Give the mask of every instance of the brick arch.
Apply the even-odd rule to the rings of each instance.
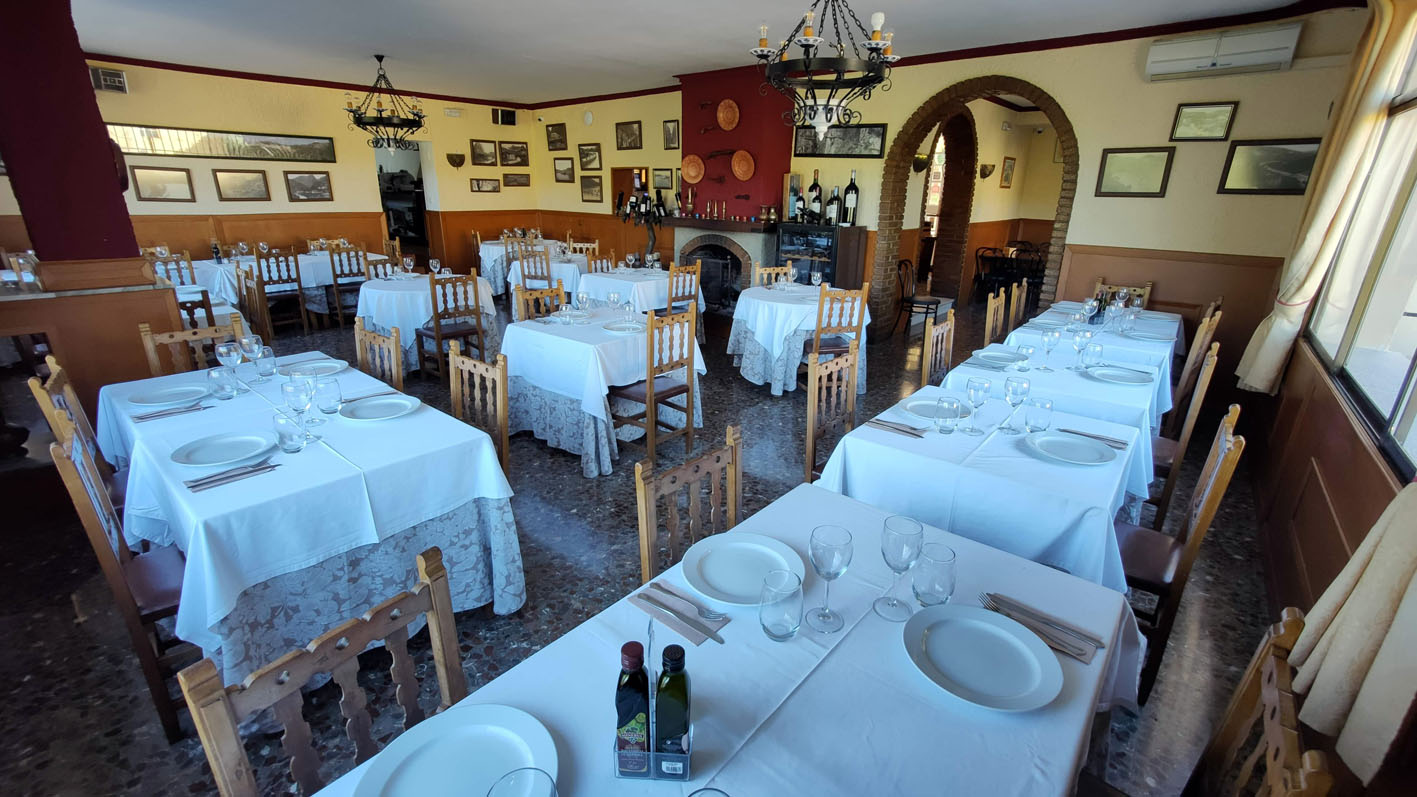
[[[745,249],[730,237],[714,233],[706,233],[694,237],[678,249],[677,263],[686,264],[689,253],[701,246],[712,245],[723,247],[739,259],[742,265],[742,270],[744,285],[749,278],[754,265],[753,259]]]
[[[871,293],[872,315],[882,324],[894,319],[899,299],[895,266],[899,258],[899,241],[912,160],[925,138],[942,124],[960,116],[966,102],[1001,93],[1014,94],[1028,99],[1044,113],[1057,132],[1064,161],[1062,180],[1041,297],[1046,304],[1055,299],[1057,280],[1076,189],[1079,157],[1077,141],[1071,122],[1057,101],[1041,88],[1021,79],[999,75],[990,75],[959,82],[930,97],[901,126],[892,142],[884,163]],[[946,246],[946,256],[964,264],[966,237],[945,231],[942,223],[941,241],[935,246]],[[949,165],[950,132],[946,129],[946,192],[951,188]],[[974,184],[970,175],[968,194],[970,199],[964,210],[964,230],[966,234]],[[970,174],[974,174],[975,164],[969,164]],[[961,169],[966,158],[958,158]],[[968,125],[973,133],[972,115]]]

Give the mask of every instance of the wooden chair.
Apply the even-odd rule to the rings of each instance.
[[[1159,435],[1153,436],[1152,445],[1154,470],[1155,474],[1165,474],[1166,478],[1162,492],[1154,501],[1156,512],[1153,528],[1158,531],[1162,529],[1194,427],[1203,405],[1205,395],[1217,363],[1220,343],[1212,343],[1206,354],[1193,392],[1186,410],[1178,439]]]
[[[1162,434],[1168,437],[1177,438],[1184,413],[1181,408],[1187,404],[1196,386],[1201,363],[1212,342],[1215,331],[1223,315],[1223,311],[1217,311],[1198,325],[1186,360],[1173,393],[1173,407],[1164,424]]]
[[[1000,287],[996,292],[987,295],[985,325],[983,343],[987,345],[1003,337],[1006,333],[1006,301],[1004,288]]]
[[[257,284],[260,288],[265,305],[270,313],[270,325],[274,328],[300,324],[305,334],[309,334],[309,317],[305,300],[298,257],[293,253],[272,249],[267,253],[258,253],[253,273],[259,276]],[[273,309],[283,305],[288,306],[293,305],[295,311],[285,314],[277,314]]]
[[[491,436],[497,449],[499,461],[505,475],[510,475],[509,462],[508,376],[506,355],[498,354],[494,362],[490,363],[462,354],[459,342],[450,342],[449,365],[451,376],[451,397],[453,414],[460,420],[483,429]]]
[[[78,514],[136,654],[149,693],[169,743],[178,741],[183,735],[177,714],[182,702],[170,697],[167,681],[176,671],[201,655],[200,650],[187,643],[166,639],[159,633],[157,622],[176,614],[183,585],[184,557],[177,548],[165,545],[137,555],[126,544],[120,516],[102,485],[101,473],[93,455],[70,435],[68,444],[51,444],[49,451]],[[67,416],[58,418],[61,426],[69,423]]]
[[[400,263],[402,258],[401,244],[401,240],[397,238],[383,241],[383,251],[391,263]]]
[[[693,449],[696,371],[695,366],[697,305],[691,305],[686,312],[660,317],[650,313],[647,317],[646,344],[647,379],[625,386],[614,386],[608,390],[610,398],[618,398],[645,405],[642,412],[627,416],[611,413],[613,426],[632,426],[645,431],[643,443],[649,467],[654,468],[658,444],[678,436],[684,437],[686,456]],[[659,418],[660,407],[684,412],[685,424],[677,429]],[[674,404],[673,399],[683,397],[683,404]],[[682,369],[682,381],[674,375]]]
[[[527,242],[516,244],[516,259],[520,265],[520,280],[521,286],[528,289],[551,286],[551,277],[550,256],[545,246],[537,246]]]
[[[365,329],[363,317],[355,317],[354,326],[357,365],[358,369],[390,385],[401,392],[404,388],[404,364],[399,330],[397,326],[393,327],[389,335],[384,335]]]
[[[807,420],[805,454],[805,481],[810,482],[819,477],[824,463],[817,462],[817,447],[825,435],[837,430],[843,435],[851,431],[855,424],[858,342],[854,339],[849,341],[848,352],[825,362],[820,362],[815,358],[808,364],[807,398]]]
[[[929,321],[937,317],[941,300],[930,295],[932,277],[927,277],[924,296],[919,294],[918,271],[910,259],[901,259],[897,266],[897,278],[900,302],[896,318],[887,336],[893,335],[903,315],[907,320],[906,328],[908,337],[910,327],[916,314],[922,314]]]
[[[48,378],[42,381],[37,377],[29,377],[27,383],[52,433],[61,446],[68,446],[74,441],[85,448],[92,461],[113,505],[121,512],[125,497],[127,477],[126,469],[115,470],[101,455],[92,424],[76,394],[65,370],[53,355],[47,355],[45,359],[49,372]]]
[[[238,287],[238,305],[245,315],[252,331],[269,341],[274,339],[274,331],[271,324],[269,308],[258,274],[243,267],[237,267],[236,272]]]
[[[467,275],[442,278],[428,276],[434,312],[429,322],[416,330],[416,343],[418,367],[423,378],[427,377],[426,364],[432,363],[440,379],[444,377],[443,361],[444,343],[453,340],[460,341],[464,347],[472,347],[474,339],[477,352],[482,356],[487,356],[487,343],[483,326],[478,274],[474,273]],[[425,342],[432,342],[432,351],[425,349]]]
[[[305,239],[307,253],[315,253],[327,251],[330,247],[339,245],[337,241],[326,239],[322,243],[321,239]]]
[[[360,288],[367,279],[368,269],[367,254],[363,243],[346,247],[333,242],[326,250],[330,259],[333,281],[330,287],[330,298],[335,308],[339,326],[342,330],[345,325],[345,296],[352,294],[355,298],[356,307]]]
[[[195,270],[187,250],[180,253],[171,253],[166,257],[160,257],[155,254],[145,255],[148,262],[153,268],[155,276],[165,278],[175,285],[197,285]]]
[[[1186,511],[1184,525],[1176,537],[1129,523],[1114,522],[1127,582],[1133,590],[1147,592],[1157,596],[1156,607],[1149,612],[1133,607],[1143,634],[1148,640],[1147,658],[1141,674],[1139,702],[1145,704],[1154,685],[1175,617],[1194,560],[1227,488],[1245,445],[1245,439],[1233,433],[1241,408],[1232,404],[1220,426]]]
[[[1206,306],[1200,318],[1202,320],[1208,319],[1213,316],[1216,312],[1220,310],[1223,304],[1223,295],[1220,295]]]
[[[208,294],[204,289],[198,298],[183,298],[178,295],[177,302],[178,310],[182,314],[186,328],[195,329],[204,326],[214,326],[216,322],[213,309]]]
[[[936,324],[935,314],[926,315],[925,321],[924,338],[922,342],[921,365],[921,386],[941,384],[945,375],[951,367],[955,328],[954,308],[947,311],[944,324]]]
[[[599,241],[587,242],[573,242],[568,239],[569,249],[572,254],[581,254],[585,255],[589,258],[599,256]]]
[[[399,261],[395,259],[389,259],[377,261],[369,261],[366,256],[364,263],[364,281],[379,279],[389,279],[395,276],[399,267]]]
[[[615,253],[612,251],[609,259],[591,259],[589,262],[589,273],[611,273],[616,266]]]
[[[160,242],[152,246],[140,247],[139,252],[141,257],[159,257],[158,249],[168,248],[170,253],[170,249],[164,242]]]
[[[754,263],[751,278],[751,287],[764,287],[769,286],[781,280],[786,280],[789,274],[790,266],[773,267],[769,266],[762,266],[758,263]]]
[[[471,246],[471,268],[481,273],[485,271],[481,255],[482,237],[479,231],[475,230],[469,230],[469,238]]]
[[[310,642],[304,649],[292,651],[248,676],[242,683],[225,687],[215,662],[206,658],[180,672],[177,676],[220,793],[226,797],[254,797],[259,794],[252,768],[242,743],[238,723],[269,707],[285,730],[281,746],[290,754],[290,773],[302,792],[311,795],[324,785],[319,773],[320,757],[312,741],[310,728],[302,714],[302,687],[314,675],[328,672],[341,689],[340,705],[346,731],[355,748],[356,765],[373,757],[380,749],[372,736],[366,694],[358,683],[359,655],[373,641],[381,640],[393,659],[390,669],[406,730],[426,718],[418,702],[419,684],[407,646],[410,624],[421,614],[426,615],[440,695],[439,712],[446,709],[469,694],[461,666],[449,584],[440,549],[434,547],[417,556],[418,583],[413,588],[380,603],[361,616],[337,626]]]
[[[1009,297],[1007,331],[1011,332],[1024,322],[1026,304],[1028,300],[1028,279],[1023,279],[1009,285]]]
[[[728,426],[725,445],[659,474],[653,474],[653,465],[647,461],[636,462],[635,471],[642,584],[650,582],[664,569],[678,562],[685,550],[699,539],[730,530],[736,526],[742,507],[742,440],[738,426]],[[667,514],[664,519],[666,542],[663,550],[668,561],[661,567],[660,503],[666,499]]]
[[[1091,296],[1095,296],[1100,292],[1105,290],[1108,300],[1120,290],[1125,289],[1130,292],[1128,303],[1134,297],[1140,295],[1143,300],[1143,310],[1149,305],[1151,293],[1155,282],[1149,280],[1140,286],[1107,283],[1105,277],[1100,276],[1096,279]]]
[[[847,353],[850,342],[860,340],[866,308],[866,289],[834,289],[823,283],[819,288],[818,316],[813,336],[804,343],[804,355],[812,362],[823,356],[835,356]]]
[[[695,264],[679,266],[671,264],[669,271],[668,306],[655,312],[661,316],[684,312],[691,305],[697,306],[700,289],[701,261],[696,261]]]
[[[561,281],[557,280],[552,287],[541,289],[527,289],[519,285],[513,287],[519,320],[529,320],[544,317],[559,310],[565,299],[565,294]]]
[[[159,376],[209,368],[205,345],[228,340],[237,340],[245,334],[240,316],[233,313],[225,324],[196,329],[190,329],[172,332],[154,333],[147,322],[140,322],[138,329],[147,358],[151,376]],[[157,351],[160,344],[167,347],[171,370],[165,369]]]

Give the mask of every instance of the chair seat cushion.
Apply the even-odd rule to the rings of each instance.
[[[128,470],[125,468],[114,471],[104,479],[106,488],[115,509],[121,510],[125,502],[128,477]]]
[[[1114,525],[1126,577],[1129,584],[1154,593],[1161,593],[1168,590],[1174,579],[1184,548],[1177,539],[1157,531],[1127,523],[1117,521]]]
[[[1154,467],[1161,470],[1169,470],[1179,447],[1178,441],[1159,435],[1153,437],[1152,445]]]
[[[688,384],[669,376],[660,376],[655,378],[654,384],[655,398],[657,402],[688,393]],[[608,392],[613,397],[622,398],[645,404],[647,396],[647,381],[641,381],[630,385],[611,387]]]
[[[466,321],[442,325],[442,337],[463,337],[477,334],[477,325]],[[431,338],[435,337],[434,329],[429,325],[416,330],[416,334],[421,337]]]
[[[940,299],[932,297],[921,297],[918,296],[906,298],[906,302],[915,307],[938,307],[940,303]]]
[[[180,550],[174,546],[164,546],[133,557],[124,566],[124,575],[134,599],[143,614],[168,612],[178,606],[182,586],[185,560]]]
[[[829,335],[821,338],[819,353],[826,354],[844,354],[849,353],[849,347],[850,339],[843,336]],[[810,354],[813,349],[814,340],[810,338],[804,341],[804,354]]]

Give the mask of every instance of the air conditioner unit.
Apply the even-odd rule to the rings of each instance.
[[[126,77],[124,71],[94,66],[90,66],[90,73],[92,86],[97,91],[110,91],[127,94]]]
[[[1252,27],[1199,35],[1160,39],[1152,41],[1146,64],[1146,76],[1149,81],[1159,81],[1290,69],[1302,27],[1302,21],[1276,25]]]
[[[507,109],[498,109],[494,108],[492,111],[492,120],[494,125],[516,125],[516,111]]]

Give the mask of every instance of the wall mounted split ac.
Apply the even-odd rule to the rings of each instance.
[[[1282,71],[1291,67],[1303,22],[1297,21],[1275,25],[1258,26],[1205,34],[1159,39],[1151,43],[1145,67],[1146,78],[1150,81],[1171,80],[1268,71]]]

